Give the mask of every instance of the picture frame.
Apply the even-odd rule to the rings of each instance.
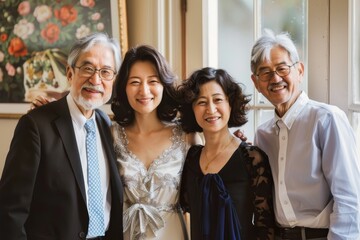
[[[6,49],[0,49],[0,89],[6,87],[4,83],[6,75],[10,73],[6,62],[14,62],[13,69],[18,80],[17,84],[21,85],[21,77],[23,78],[23,87],[31,88],[34,84],[27,79],[28,69],[37,63],[34,59],[39,56],[38,53],[29,52],[20,59],[24,62],[20,62],[16,58],[16,54],[12,56],[3,56],[6,51],[10,55],[11,51],[17,51],[11,48],[10,39],[17,37],[12,33],[17,31],[18,35],[24,34],[32,28],[34,33],[38,32],[37,39],[32,39],[27,38],[28,43],[32,40],[31,46],[41,53],[46,52],[41,58],[47,60],[60,55],[58,62],[65,62],[67,57],[56,53],[52,50],[60,45],[59,49],[63,49],[67,46],[72,44],[64,41],[73,41],[75,33],[72,32],[71,26],[78,29],[85,25],[84,30],[88,23],[88,28],[101,27],[107,27],[111,26],[111,29],[104,32],[111,32],[108,34],[119,40],[122,58],[128,49],[126,0],[100,0],[102,1],[89,0],[85,1],[81,0],[75,3],[71,0],[64,0],[60,1],[54,0],[25,0],[21,1],[15,0],[4,0],[0,2],[0,16],[2,11],[4,17],[0,18],[0,22],[13,23],[13,25],[8,24],[6,28],[13,27],[11,37],[8,35],[9,39],[5,39],[3,33],[9,32],[4,28],[0,30],[0,43],[7,47]],[[23,101],[17,102],[7,101],[0,98],[0,118],[5,118],[14,119],[19,118],[30,109],[29,95],[26,95]],[[57,25],[59,33],[57,45],[52,42],[51,36],[46,41],[46,34],[44,29],[47,25],[46,21],[51,22]],[[71,19],[66,19],[61,17],[62,9],[67,17],[73,12],[76,16]],[[106,113],[111,114],[110,104],[106,104],[102,108]],[[56,66],[55,61],[50,61],[51,68],[56,76]],[[21,10],[21,4],[25,1],[26,5]],[[26,24],[27,30],[20,30]],[[47,56],[51,46],[51,55]],[[57,95],[64,93],[60,89]],[[42,6],[42,11],[35,12]],[[76,23],[74,19],[79,19],[79,23]],[[85,17],[90,20],[84,22]],[[7,8],[9,13],[4,14]],[[56,87],[62,86],[60,82]],[[22,76],[19,74],[24,69]],[[14,14],[9,11],[16,11]],[[25,21],[30,18],[32,21]],[[48,16],[46,18],[46,12],[48,12]],[[92,31],[102,31],[96,29]],[[9,80],[11,81],[16,78],[15,77]],[[45,74],[49,75],[51,71]],[[25,88],[24,92],[27,93]]]

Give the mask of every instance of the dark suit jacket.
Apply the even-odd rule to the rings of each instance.
[[[67,240],[86,239],[88,224],[88,214],[86,204],[86,196],[80,159],[70,114],[65,97],[61,99],[34,110],[20,118],[13,137],[7,157],[0,183],[0,239],[9,240],[32,239],[36,240],[51,239]],[[116,165],[116,161],[111,134],[109,127],[110,123],[108,116],[99,110],[96,110],[96,120],[108,160],[112,201],[109,227],[106,233],[106,239],[116,240],[123,239],[122,222],[123,189]]]

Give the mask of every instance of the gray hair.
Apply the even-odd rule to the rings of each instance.
[[[251,70],[254,75],[260,63],[270,60],[270,53],[271,49],[278,46],[282,48],[287,51],[292,62],[294,63],[299,61],[299,57],[297,49],[293,41],[292,41],[289,33],[285,32],[275,35],[274,32],[266,28],[263,35],[257,40],[252,49],[251,56]]]
[[[103,44],[107,46],[113,51],[115,63],[116,72],[118,72],[120,68],[121,62],[121,55],[120,51],[119,42],[115,39],[114,38],[110,38],[107,34],[99,32],[96,32],[91,34],[76,41],[69,53],[67,62],[69,66],[70,66],[74,67],[81,54],[82,53],[88,50],[92,47],[97,44]]]

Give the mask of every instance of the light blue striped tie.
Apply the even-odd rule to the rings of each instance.
[[[88,169],[88,209],[89,215],[88,236],[94,237],[95,236],[105,236],[104,217],[104,213],[102,196],[99,167],[97,151],[96,138],[95,125],[94,120],[90,119],[85,124],[85,128],[87,132],[86,139],[86,146]]]

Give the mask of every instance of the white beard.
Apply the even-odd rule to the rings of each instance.
[[[84,98],[81,94],[77,96],[76,95],[72,93],[73,98],[77,105],[81,107],[85,110],[93,110],[102,106],[103,105],[110,99],[111,95],[110,93],[109,96],[104,96],[103,98],[93,101],[95,100],[90,101]],[[103,93],[104,93],[103,87],[95,86],[90,85],[92,84],[86,83],[81,87],[85,87],[100,91]],[[71,89],[70,92],[72,92]]]
[[[106,103],[106,100],[105,102],[100,99],[96,101],[89,101],[84,98],[80,95],[78,98],[74,98],[75,102],[85,110],[93,110],[99,107],[100,107]]]

